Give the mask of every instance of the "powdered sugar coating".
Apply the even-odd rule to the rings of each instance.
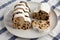
[[[29,12],[29,11],[28,7],[24,6],[16,6],[16,10],[18,8],[22,8],[26,11]]]
[[[47,3],[42,3],[40,7],[40,9],[48,13],[49,13],[51,8],[49,4]]]

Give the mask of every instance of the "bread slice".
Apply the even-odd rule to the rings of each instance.
[[[33,16],[30,16],[34,19],[43,20],[49,20],[49,14],[46,12],[41,10],[38,12],[33,12],[31,15]]]
[[[32,24],[33,29],[35,27],[40,29],[43,30],[48,29],[46,28],[50,27],[50,22],[47,20],[34,20],[33,19]]]

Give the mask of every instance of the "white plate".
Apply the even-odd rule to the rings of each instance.
[[[14,35],[19,36],[17,37],[28,38],[36,38],[41,37],[47,34],[51,31],[52,31],[52,28],[53,30],[57,23],[57,17],[54,11],[52,10],[54,9],[51,9],[50,14],[50,31],[43,32],[39,32],[32,29],[26,30],[20,30],[12,28],[12,21],[11,20],[12,16],[13,12],[12,14],[13,8],[13,6],[10,7],[12,7],[4,16],[4,23],[8,31]],[[30,8],[32,11],[36,9],[34,8],[38,8],[36,7],[41,4],[38,3],[32,2],[29,2]]]

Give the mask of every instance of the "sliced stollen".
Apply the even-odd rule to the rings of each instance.
[[[29,14],[29,10],[30,10],[26,2],[22,2],[21,0],[21,2],[15,5],[14,8],[12,21],[14,28],[26,30],[26,29],[30,29],[31,27],[31,20]]]
[[[32,22],[32,26],[34,30],[37,30],[41,32],[41,31],[45,31],[46,30],[50,27],[50,23],[49,14],[47,12],[40,10],[38,12],[34,12],[31,14],[33,19]]]

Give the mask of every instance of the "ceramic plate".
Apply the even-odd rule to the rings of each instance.
[[[14,35],[19,36],[17,37],[28,38],[36,38],[41,37],[47,34],[55,28],[57,23],[57,17],[53,9],[51,9],[50,14],[50,31],[43,32],[39,32],[32,29],[26,30],[22,30],[18,29],[20,30],[12,28],[12,20],[11,22],[12,14],[14,13],[12,13],[14,9],[13,7],[15,6],[11,6],[11,8],[4,16],[4,23],[8,31]],[[36,9],[35,8],[39,7],[37,6],[41,4],[39,3],[33,2],[29,2],[29,6],[32,11]]]

